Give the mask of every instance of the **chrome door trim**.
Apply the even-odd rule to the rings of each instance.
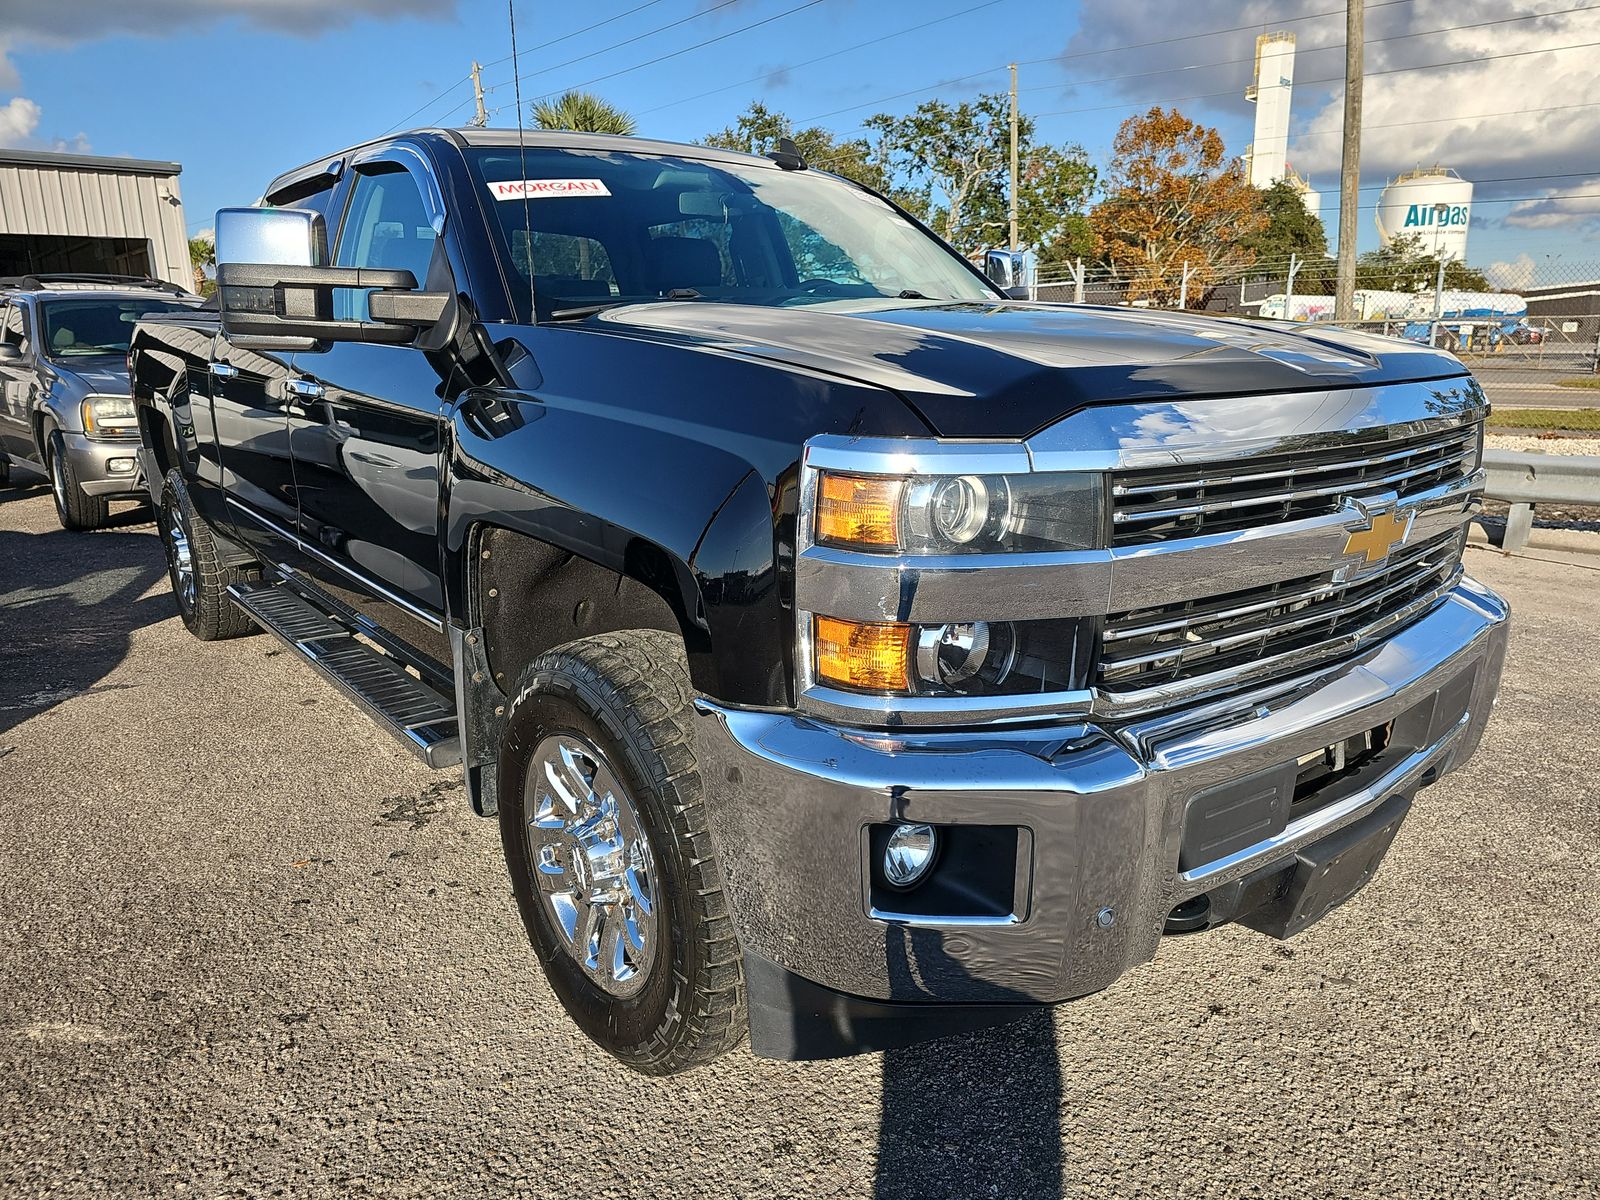
[[[300,550],[327,566],[333,567],[363,587],[393,604],[435,632],[444,632],[444,619],[395,592],[390,588],[349,567],[257,510],[232,496],[224,496],[228,505],[265,528],[291,542]]]

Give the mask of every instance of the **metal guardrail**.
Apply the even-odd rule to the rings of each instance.
[[[1600,506],[1600,456],[1564,456],[1504,451],[1485,451],[1484,464],[1488,477],[1486,496],[1511,504],[1501,548],[1511,551],[1525,547],[1533,524],[1535,508],[1539,503],[1562,503]]]

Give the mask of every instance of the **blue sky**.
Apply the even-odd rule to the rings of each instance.
[[[1340,0],[658,0],[599,0],[584,6],[517,0],[524,105],[539,94],[585,84],[636,115],[645,134],[686,141],[721,127],[756,97],[796,119],[848,132],[874,111],[904,111],[932,95],[952,99],[1006,87],[1006,62],[1022,59],[1022,101],[1047,141],[1077,141],[1102,160],[1121,119],[1153,102],[1176,102],[1187,114],[1219,126],[1234,153],[1250,141],[1251,107],[1242,99],[1257,31],[1287,28],[1300,40],[1291,159],[1323,192],[1326,218],[1336,210],[1342,18]],[[181,160],[187,218],[202,229],[216,207],[255,200],[266,180],[288,166],[403,124],[465,121],[471,114],[468,66],[483,61],[493,125],[515,122],[506,9],[503,0],[118,0],[0,0],[0,142]],[[1556,50],[1600,41],[1600,9],[1571,12],[1587,0],[1528,0],[1513,7],[1484,0],[1368,0],[1369,68],[1364,207],[1394,171],[1440,158],[1479,183],[1469,256],[1558,275],[1553,263],[1600,262],[1600,105],[1589,105],[1591,50]],[[1362,249],[1376,243],[1370,207],[1360,218]]]

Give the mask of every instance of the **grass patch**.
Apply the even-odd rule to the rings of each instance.
[[[1557,386],[1571,388],[1600,390],[1600,375],[1595,375],[1562,380],[1558,381]]]
[[[1489,419],[1490,427],[1503,428],[1562,431],[1600,431],[1600,409],[1592,408],[1579,409],[1511,408],[1495,407]]]

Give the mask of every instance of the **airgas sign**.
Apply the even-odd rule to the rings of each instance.
[[[1380,196],[1376,216],[1378,229],[1386,246],[1402,239],[1413,241],[1423,253],[1457,259],[1465,259],[1473,185],[1450,171],[1436,169],[1403,174],[1387,186]]]

